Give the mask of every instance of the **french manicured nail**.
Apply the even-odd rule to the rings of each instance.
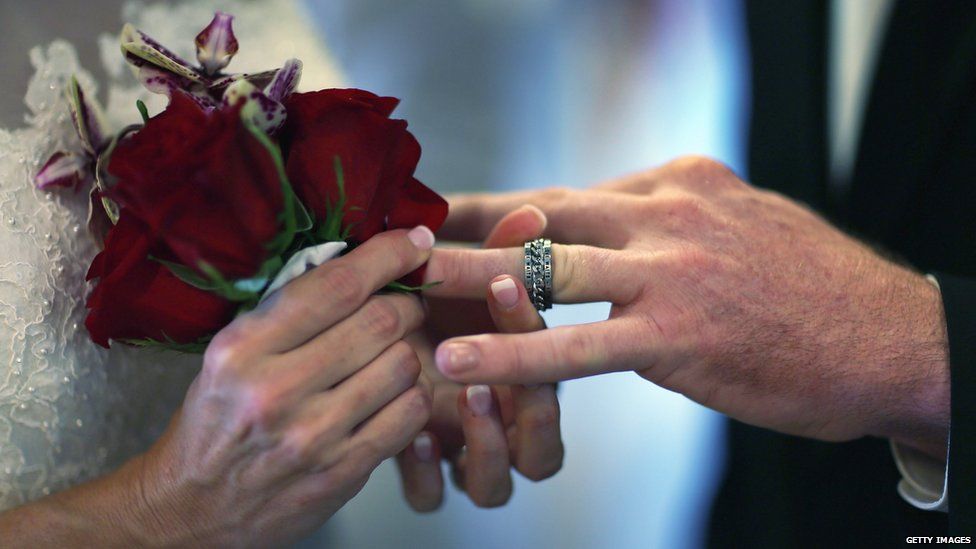
[[[477,350],[473,345],[465,343],[451,343],[439,347],[435,355],[435,361],[439,370],[446,375],[459,374],[473,369],[477,367],[479,360],[479,354]]]
[[[475,416],[483,416],[487,415],[491,412],[492,404],[492,396],[490,387],[483,385],[474,385],[467,388],[466,395],[468,407]]]
[[[493,296],[500,305],[506,309],[512,309],[517,305],[519,297],[519,293],[513,278],[505,278],[494,282],[490,286],[490,290]]]
[[[413,440],[413,450],[417,458],[422,461],[427,462],[431,461],[433,457],[433,442],[431,437],[427,432],[422,432]]]
[[[431,230],[427,226],[420,225],[408,232],[407,237],[418,249],[425,250],[431,249],[434,245],[435,241],[435,237]]]

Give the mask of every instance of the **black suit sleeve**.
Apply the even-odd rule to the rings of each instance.
[[[966,278],[937,273],[943,298],[948,331],[951,379],[951,437],[949,457],[949,522],[951,535],[976,537],[976,278]]]

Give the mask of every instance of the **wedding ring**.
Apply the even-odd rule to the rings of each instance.
[[[553,282],[552,273],[551,240],[542,238],[524,243],[524,283],[532,304],[539,311],[544,311],[552,308],[552,288]]]

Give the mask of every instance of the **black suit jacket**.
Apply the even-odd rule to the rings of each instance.
[[[772,188],[811,205],[852,233],[895,254],[919,270],[936,274],[941,285],[949,333],[952,391],[949,514],[917,511],[895,493],[899,478],[886,441],[867,439],[837,445],[782,435],[732,422],[729,429],[729,453],[726,477],[714,504],[709,538],[711,546],[762,547],[886,546],[904,544],[906,536],[955,535],[976,537],[976,1],[900,1],[895,5],[881,50],[869,98],[853,177],[847,194],[833,194],[828,183],[826,100],[829,4],[826,0],[748,0],[747,19],[753,64],[749,178],[756,185]]]

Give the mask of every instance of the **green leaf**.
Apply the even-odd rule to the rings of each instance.
[[[299,233],[303,233],[312,229],[314,221],[310,213],[298,198],[296,194],[294,197],[296,220],[296,231]]]
[[[149,119],[148,108],[142,100],[136,100],[136,106],[142,118],[144,124],[148,123]]]
[[[415,293],[424,291],[437,286],[443,283],[443,281],[437,281],[428,283],[418,286],[409,286],[397,281],[394,281],[387,284],[383,289],[387,291],[402,293]]]
[[[195,342],[187,343],[177,343],[164,334],[165,341],[159,341],[147,338],[145,339],[124,339],[116,340],[117,342],[141,348],[147,348],[159,350],[165,350],[189,354],[202,354],[206,349],[213,337],[205,337]]]
[[[270,139],[266,133],[247,117],[242,117],[242,122],[254,138],[267,150],[273,161],[281,183],[284,209],[280,217],[285,229],[266,245],[273,256],[279,256],[288,249],[299,229],[299,225],[306,225],[305,219],[298,219],[303,215],[308,218],[307,210],[304,214],[297,211],[300,203],[290,183],[286,173],[280,148]]]
[[[337,189],[339,195],[335,204],[333,204],[326,198],[326,220],[318,230],[316,235],[321,242],[345,240],[348,231],[344,231],[342,225],[347,199],[345,191],[344,170],[340,158],[337,154],[333,159],[333,168],[335,172]]]
[[[207,291],[215,291],[217,286],[214,282],[202,276],[190,267],[174,262],[158,258],[153,256],[149,256],[150,260],[155,261],[162,264],[168,268],[172,274],[182,281],[196,288]]]
[[[198,268],[209,278],[214,287],[211,291],[230,301],[246,303],[254,302],[256,303],[260,296],[258,292],[248,290],[239,288],[233,283],[229,281],[213,266],[206,262],[201,260],[198,264]]]

